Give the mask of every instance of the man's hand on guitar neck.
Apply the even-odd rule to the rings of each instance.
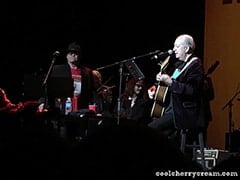
[[[163,82],[165,85],[170,86],[172,85],[172,79],[169,75],[160,73],[159,72],[156,76],[156,80],[160,82]]]

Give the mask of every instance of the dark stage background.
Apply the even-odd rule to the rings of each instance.
[[[82,63],[94,69],[117,62],[158,50],[165,51],[172,48],[176,36],[182,33],[188,33],[194,36],[197,45],[196,53],[203,58],[204,24],[204,0],[178,0],[156,1],[151,0],[145,1],[132,1],[128,0],[114,1],[107,0],[101,1],[69,1],[52,1],[46,2],[40,1],[34,2],[30,1],[26,3],[22,1],[9,1],[1,6],[1,42],[2,46],[1,50],[0,73],[0,86],[6,89],[9,96],[13,102],[17,102],[23,99],[23,89],[24,75],[29,74],[39,77],[41,82],[49,67],[52,60],[52,55],[55,50],[60,51],[61,55],[57,59],[56,63],[62,63],[65,55],[64,51],[68,43],[72,41],[77,41],[82,45],[83,55]],[[152,60],[148,57],[134,60],[148,79],[150,85],[152,80],[153,81],[158,70],[157,61]],[[104,81],[111,79],[108,84],[118,86],[118,65],[100,70],[103,76]]]

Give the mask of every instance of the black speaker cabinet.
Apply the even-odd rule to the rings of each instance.
[[[230,152],[240,152],[240,130],[234,130],[234,131],[230,133],[226,133],[225,136],[225,149],[229,151]]]

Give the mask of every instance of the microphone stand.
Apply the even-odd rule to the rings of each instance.
[[[240,90],[238,90],[231,98],[223,107],[222,110],[224,110],[227,106],[229,109],[229,114],[228,112],[229,120],[229,128],[228,143],[228,148],[230,151],[231,143],[231,133],[233,132],[233,128],[232,115],[232,111],[233,101],[240,92]]]
[[[130,61],[138,59],[145,57],[150,56],[157,54],[158,54],[162,51],[157,50],[156,51],[141,55],[127,59],[121,61],[115,62],[111,64],[97,68],[96,69],[96,70],[100,70],[104,69],[117,65],[119,65],[119,86],[118,90],[117,107],[117,123],[119,126],[120,121],[120,117],[121,103],[122,86],[123,72],[123,64],[127,62],[128,61]]]
[[[53,54],[53,57],[47,73],[42,84],[42,86],[44,89],[44,94],[45,108],[48,108],[49,107],[48,100],[47,84],[47,82],[48,80],[53,67],[56,60],[56,56],[57,55]]]

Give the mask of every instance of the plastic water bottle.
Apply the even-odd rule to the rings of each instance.
[[[61,98],[56,98],[55,102],[55,106],[61,113],[62,109],[62,102]]]
[[[72,102],[70,97],[68,97],[65,102],[65,115],[68,115],[71,111],[72,113]]]

